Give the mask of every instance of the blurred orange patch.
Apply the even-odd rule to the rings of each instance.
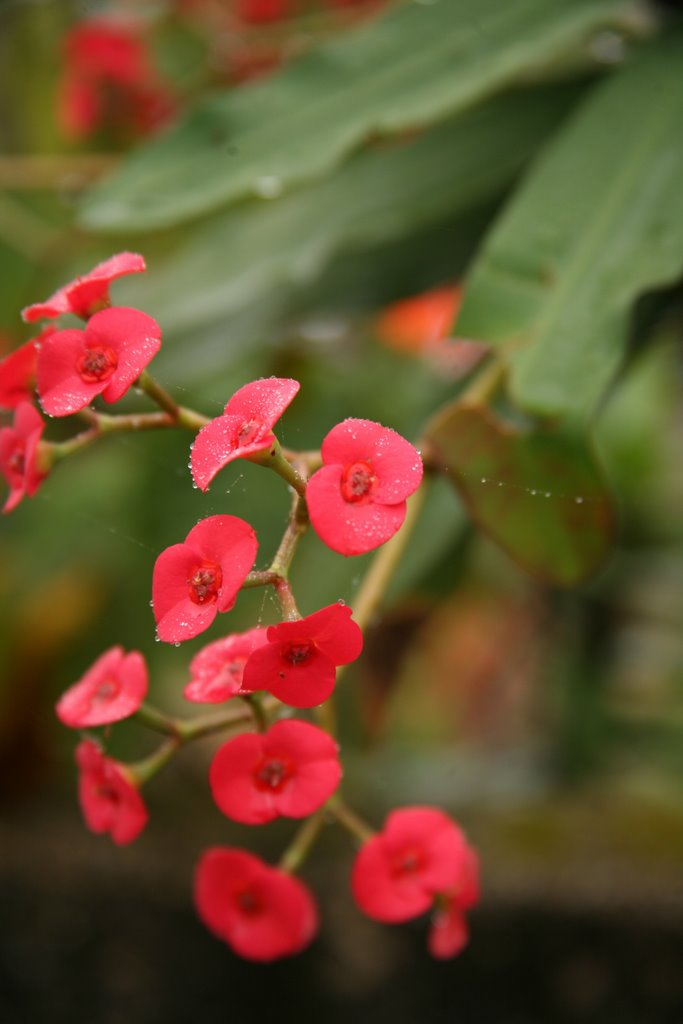
[[[391,305],[379,316],[375,326],[377,336],[386,345],[396,350],[409,353],[421,353],[431,348],[450,335],[462,301],[462,288],[457,285],[433,289],[408,299],[402,300]]]

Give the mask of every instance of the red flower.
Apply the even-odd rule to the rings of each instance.
[[[317,810],[335,791],[341,778],[341,767],[336,743],[329,735],[314,725],[296,720],[284,720],[276,723],[264,734],[244,733],[230,740],[219,749],[211,765],[209,779],[214,799],[221,811],[230,819],[246,824],[262,824],[278,817],[303,818]]]
[[[193,478],[198,487],[205,491],[217,473],[232,460],[239,458],[248,458],[266,451],[277,443],[272,430],[273,426],[294,398],[300,387],[299,382],[288,379],[268,378],[255,381],[240,388],[227,403],[223,414],[213,420],[200,430],[192,447],[191,468]]]
[[[83,740],[76,749],[76,759],[80,770],[79,785],[79,799],[87,827],[96,834],[109,833],[116,845],[125,845],[135,840],[148,822],[148,812],[140,795],[124,765],[103,755],[99,747],[91,740]]]
[[[238,0],[237,9],[238,16],[244,21],[254,23],[263,23],[280,20],[289,14],[290,0]]]
[[[35,373],[40,341],[50,333],[54,332],[54,327],[47,327],[38,337],[30,340],[16,349],[0,361],[0,408],[6,409],[15,408],[22,402],[31,400],[35,382]]]
[[[257,627],[244,633],[229,635],[207,645],[193,658],[190,664],[191,680],[184,690],[184,695],[187,700],[199,703],[221,703],[238,694],[250,692],[242,689],[242,679],[244,666],[251,653],[266,643],[266,632],[264,628]]]
[[[237,593],[253,565],[258,547],[255,530],[242,519],[228,515],[216,515],[200,521],[189,533],[184,543],[173,545],[162,552],[156,561],[153,574],[153,606],[159,639],[169,642],[177,642],[189,639],[199,634],[212,623],[217,613],[228,611],[234,604]]]
[[[229,945],[235,953],[251,960],[266,962],[299,952],[309,944],[317,931],[318,921],[316,906],[308,889],[301,881],[276,868],[269,867],[257,857],[238,849],[216,846],[204,852],[198,864],[195,879],[195,904],[199,917],[209,930]]]
[[[41,444],[45,445],[45,451],[50,447],[40,441],[45,425],[39,413],[30,402],[24,401],[16,409],[12,426],[0,429],[0,471],[6,479],[10,488],[10,492],[2,510],[6,514],[17,506],[24,496],[33,496],[47,473],[46,464],[41,466],[39,457]]]
[[[459,827],[444,813],[434,808],[417,806],[396,810],[389,815],[382,831],[364,844],[355,860],[351,881],[352,891],[361,910],[374,919],[385,922],[401,922],[416,916],[429,909],[440,893],[455,901],[460,893],[459,907],[471,906],[477,900],[476,858]]]
[[[63,694],[56,707],[57,716],[63,724],[75,728],[85,728],[123,720],[137,711],[146,696],[148,684],[147,668],[143,656],[137,652],[130,652],[127,656],[119,645],[102,654],[79,681]]]
[[[376,328],[379,338],[391,347],[403,351],[411,352],[422,351],[433,346],[448,336],[456,319],[462,299],[462,289],[456,286],[433,289],[410,298],[399,301],[386,308],[377,321]]]
[[[87,320],[91,315],[109,306],[109,286],[112,281],[127,274],[143,272],[146,268],[144,258],[136,253],[124,252],[115,255],[97,265],[89,272],[59,289],[43,303],[36,303],[25,308],[22,312],[23,321],[32,322],[42,319],[52,319],[68,312]]]
[[[342,604],[332,604],[300,620],[283,622],[267,628],[268,644],[253,653],[244,667],[243,687],[252,691],[266,690],[285,703],[298,708],[307,708],[320,704],[330,696],[335,686],[336,667],[353,661],[360,655],[363,642],[361,630],[351,617],[351,609]]]
[[[150,61],[148,47],[136,26],[103,18],[94,18],[76,25],[67,35],[64,46],[65,66],[58,94],[58,116],[65,134],[76,139],[90,135],[101,127],[120,127],[144,134],[162,124],[173,111],[173,102],[168,90],[161,82]]]
[[[333,428],[324,439],[321,450],[323,465],[309,480],[306,495],[311,524],[318,535],[331,549],[345,555],[357,555],[372,550],[390,539],[402,525],[406,512],[406,498],[416,490],[422,478],[422,464],[419,454],[410,443],[394,431],[368,420],[349,418]]]
[[[48,415],[63,416],[82,410],[100,393],[106,402],[119,401],[159,350],[161,343],[160,327],[152,318],[137,310],[125,307],[113,307],[92,315],[84,330],[70,329],[55,332],[43,341],[38,357],[37,386],[42,407]]]

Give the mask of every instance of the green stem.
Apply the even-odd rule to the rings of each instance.
[[[288,524],[270,568],[270,572],[286,578],[300,537],[305,533],[308,527],[308,517],[305,499],[297,494],[294,498]]]
[[[169,717],[159,710],[147,703],[143,703],[135,714],[135,718],[142,724],[154,730],[177,738],[179,734],[178,725],[177,721]]]
[[[306,490],[306,481],[283,454],[278,441],[276,440],[274,445],[265,456],[256,457],[252,460],[266,466],[274,471],[282,478],[296,491],[298,495],[304,498]]]
[[[427,492],[427,480],[423,481],[417,492],[408,499],[406,518],[401,528],[376,554],[353,602],[354,618],[363,631],[367,628],[381,602],[392,576],[398,565],[420,515]]]
[[[268,728],[268,718],[263,700],[258,693],[251,693],[242,698],[251,711],[259,732],[266,732]]]
[[[211,421],[195,411],[177,404],[171,396],[163,387],[147,370],[143,370],[136,382],[137,386],[169,416],[173,423],[191,430],[196,431]]]
[[[375,831],[347,806],[341,798],[337,796],[333,796],[326,805],[326,808],[333,814],[336,819],[348,832],[362,843],[364,843],[375,835]]]
[[[325,823],[325,810],[321,808],[305,821],[301,826],[280,859],[279,869],[287,873],[295,873],[304,861],[318,837]]]
[[[470,406],[486,405],[495,394],[505,378],[507,371],[507,367],[503,360],[498,357],[494,357],[485,364],[481,370],[459,398],[461,404]]]
[[[136,785],[140,787],[161,769],[171,758],[182,744],[179,736],[170,736],[154,753],[145,759],[133,764],[124,765],[126,772],[131,775]]]

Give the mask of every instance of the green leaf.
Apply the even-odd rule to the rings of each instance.
[[[466,281],[466,296],[457,327],[459,334],[498,345],[510,369],[511,395],[522,408],[535,414],[583,418],[591,413],[615,374],[629,335],[629,313],[636,298],[646,290],[672,283],[683,273],[683,37],[674,35],[660,40],[593,93],[539,161],[490,234]]]
[[[612,540],[614,516],[612,502],[595,457],[589,445],[575,434],[555,429],[524,429],[499,419],[488,409],[455,402],[440,410],[426,427],[425,435],[431,459],[454,481],[475,522],[524,569],[548,582],[564,586],[574,586],[596,571],[606,557]]]
[[[539,0],[444,0],[436,4],[414,3],[401,5],[293,62],[276,76],[248,87],[216,93],[189,112],[173,130],[134,153],[115,176],[96,187],[85,201],[82,220],[88,227],[126,232],[169,226],[249,195],[272,198],[294,185],[326,174],[344,157],[369,138],[427,126],[472,105],[582,45],[597,29],[626,22],[634,10],[630,0]]]
[[[229,209],[194,232],[189,242],[164,266],[141,281],[132,282],[126,293],[134,305],[137,295],[146,308],[163,310],[164,320],[176,330],[216,321],[266,299],[275,290],[298,288],[316,278],[336,253],[389,241],[498,197],[580,94],[576,84],[504,95],[407,143],[365,151],[344,165],[335,175],[293,193],[274,204],[252,203]]]

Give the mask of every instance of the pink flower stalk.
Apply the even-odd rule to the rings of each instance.
[[[51,327],[45,329],[39,337],[32,339],[20,346],[0,361],[0,409],[15,409],[21,402],[32,401],[37,359],[40,339],[55,329]]]
[[[41,439],[45,425],[43,420],[36,408],[27,400],[17,406],[12,426],[0,429],[0,471],[9,484],[10,493],[2,509],[3,513],[8,513],[16,507],[24,496],[32,497],[47,474],[46,466],[41,466],[39,457],[41,444],[49,448]]]
[[[468,844],[462,831],[446,814],[434,808],[417,806],[396,810],[388,816],[383,830],[365,843],[357,855],[352,872],[351,887],[360,909],[375,920],[391,923],[404,921],[421,914],[431,907],[436,897],[443,895],[449,904],[462,910],[478,900],[477,864],[474,852]],[[437,913],[434,942],[439,949],[457,946],[453,933],[457,923],[453,917],[440,918]]]
[[[107,724],[127,718],[138,710],[147,694],[148,676],[145,660],[139,652],[125,653],[121,646],[111,648],[101,655],[79,681],[65,692],[56,705],[56,714],[62,723],[73,728],[85,728]]]
[[[248,660],[244,669],[243,686],[250,690],[266,690],[282,701],[296,708],[313,707],[325,701],[333,691],[336,677],[336,667],[354,661],[362,651],[363,639],[361,630],[351,617],[351,608],[337,603],[326,607],[302,619],[281,623],[267,628],[268,644],[254,652]]]
[[[146,269],[144,258],[140,255],[128,252],[121,252],[100,263],[85,275],[80,276],[59,289],[44,302],[30,305],[21,312],[25,322],[34,322],[41,319],[52,319],[64,314],[70,313],[85,319],[110,305],[109,294],[109,287],[112,281],[124,275],[142,272]]]
[[[284,720],[276,723],[264,734],[245,733],[232,738],[219,749],[211,764],[209,779],[215,803],[228,818],[246,824],[262,824],[281,816],[298,819],[310,815],[331,797],[339,784],[341,772],[337,745],[327,733],[312,724],[296,720]]]
[[[140,26],[103,17],[85,20],[72,28],[65,39],[64,50],[65,65],[58,93],[58,117],[64,133],[70,138],[79,139],[89,136],[101,128],[122,128],[144,135],[162,124],[172,112],[174,104],[170,92],[161,81],[151,63],[148,45],[140,33]]]
[[[394,431],[368,420],[349,418],[333,428],[324,439],[321,450],[323,465],[308,481],[306,496],[311,524],[318,535],[331,549],[344,555],[358,555],[376,548],[391,538],[403,523],[407,511],[406,499],[419,487],[423,470],[419,454],[410,443]]]
[[[79,783],[79,800],[87,827],[96,834],[109,833],[116,845],[126,845],[134,841],[148,822],[148,811],[130,775],[124,765],[105,756],[95,742],[88,739],[81,742],[76,750],[76,760],[80,770]]]
[[[218,612],[228,611],[234,604],[236,596],[255,560],[258,545],[255,532],[251,526],[242,519],[228,515],[216,515],[200,521],[189,533],[183,543],[171,546],[161,553],[156,561],[153,573],[153,607],[159,639],[168,642],[178,642],[190,639],[205,630],[212,623]]]
[[[252,382],[239,389],[227,403],[223,414],[213,420],[200,430],[193,444],[191,456],[191,469],[193,478],[198,487],[205,491],[217,473],[233,459],[257,457],[277,444],[272,428],[296,395],[300,387],[298,382],[290,379],[268,378]]]
[[[310,892],[302,882],[279,869],[270,867],[259,858],[242,850],[226,847],[214,847],[204,852],[198,864],[195,879],[195,905],[200,918],[207,928],[239,955],[250,960],[266,962],[300,952],[310,943],[318,928],[317,910]]]
[[[265,628],[257,627],[241,634],[231,634],[207,645],[198,652],[190,663],[191,680],[184,689],[184,696],[188,701],[213,704],[221,703],[239,694],[248,693],[242,686],[243,669],[249,656],[260,647],[267,643]]]
[[[161,343],[161,328],[152,318],[137,310],[125,307],[111,307],[93,315],[84,330],[70,329],[55,332],[43,341],[38,357],[37,387],[42,407],[48,415],[65,416],[85,408],[96,396],[101,395],[106,402],[113,403],[122,398],[159,350]]]

